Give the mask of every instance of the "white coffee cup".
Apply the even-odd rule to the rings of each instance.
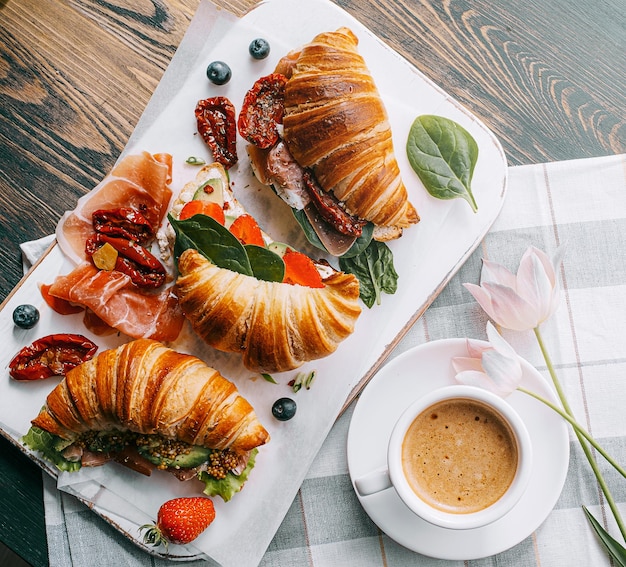
[[[530,437],[522,419],[507,401],[488,391],[474,386],[452,385],[434,390],[412,403],[401,415],[394,426],[388,445],[386,468],[372,471],[354,480],[355,489],[362,498],[392,487],[410,510],[425,521],[448,529],[472,529],[492,523],[502,517],[514,507],[526,489],[532,472],[533,451]]]

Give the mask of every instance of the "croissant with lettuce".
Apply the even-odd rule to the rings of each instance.
[[[41,452],[61,470],[76,470],[82,466],[92,466],[115,460],[145,474],[156,468],[170,471],[180,479],[198,478],[205,482],[207,495],[219,494],[226,500],[243,485],[254,463],[257,448],[269,441],[269,434],[261,424],[249,402],[240,395],[235,385],[195,356],[179,353],[154,340],[140,339],[106,351],[69,371],[48,396],[44,407],[32,422],[32,427],[24,439],[25,444]]]

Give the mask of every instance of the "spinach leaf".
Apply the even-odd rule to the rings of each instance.
[[[217,221],[207,215],[195,215],[188,219],[180,221],[168,215],[169,220],[176,234],[174,255],[177,262],[184,249],[195,248],[217,266],[236,272],[252,276],[253,272],[248,256],[243,246],[235,236]]]
[[[197,250],[217,266],[236,272],[255,277],[260,280],[282,282],[285,268],[282,258],[277,254],[261,246],[251,245],[242,245],[238,239],[225,227],[210,217],[199,214],[183,221],[177,220],[170,216],[168,217],[176,233],[176,239],[174,253],[177,262],[183,251],[189,248],[193,248]]]
[[[371,308],[375,303],[380,305],[382,293],[392,294],[396,293],[398,276],[393,265],[393,254],[386,244],[373,240],[370,244],[360,255],[350,258],[340,257],[339,262],[340,268],[345,272],[354,274],[360,282],[360,297],[367,307]]]
[[[478,146],[471,134],[454,121],[440,116],[430,115],[423,115],[416,118],[410,129],[407,142],[407,156],[412,167],[430,194],[434,197],[441,199],[463,198],[469,203],[473,211],[477,212],[477,205],[471,190],[471,182],[478,157]]]
[[[248,244],[244,246],[246,252],[248,256],[253,273],[256,278],[260,280],[278,282],[282,282],[284,277],[285,270],[285,266],[284,262],[280,256],[268,249],[261,246]]]
[[[374,223],[369,222],[363,227],[362,234],[357,239],[347,252],[345,252],[341,257],[348,258],[360,255],[370,244],[372,240],[374,229]]]

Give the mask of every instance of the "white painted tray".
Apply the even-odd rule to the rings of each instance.
[[[304,365],[301,370],[316,370],[317,376],[312,389],[294,394],[299,409],[295,418],[282,424],[271,417],[271,404],[279,397],[293,394],[287,384],[296,372],[273,375],[279,384],[272,384],[244,369],[237,357],[216,353],[186,330],[174,347],[198,355],[236,383],[271,434],[272,441],[260,450],[256,466],[243,491],[226,504],[216,499],[217,520],[189,547],[170,546],[170,558],[184,560],[210,557],[222,565],[257,565],[294,498],[317,451],[342,408],[377,371],[398,341],[422,314],[481,241],[501,209],[506,190],[507,168],[502,148],[490,131],[477,119],[349,15],[328,0],[268,0],[240,19],[203,2],[124,152],[170,152],[174,158],[174,191],[195,175],[196,169],[183,164],[187,156],[211,157],[196,131],[193,111],[198,100],[217,95],[227,96],[239,111],[245,93],[259,77],[271,72],[280,56],[312,39],[317,33],[348,25],[360,39],[359,47],[377,83],[391,119],[397,156],[409,195],[423,220],[390,245],[400,282],[396,295],[384,295],[382,304],[369,310],[365,306],[355,331],[331,357]],[[58,473],[22,446],[20,440],[57,381],[53,379],[37,383],[18,383],[9,379],[7,365],[19,348],[42,336],[58,332],[80,332],[92,338],[102,350],[128,340],[123,337],[94,337],[83,327],[80,316],[59,316],[44,305],[37,284],[53,282],[54,277],[71,269],[56,245],[5,301],[0,312],[0,328],[5,344],[0,355],[3,376],[0,382],[0,432],[54,476]],[[437,114],[456,120],[476,138],[480,152],[472,187],[479,209],[476,215],[463,200],[439,201],[429,196],[407,162],[405,147],[408,131],[416,115]],[[201,491],[201,484],[179,482],[168,474],[155,472],[149,479],[113,464],[58,477],[59,488],[76,495],[142,548],[138,526],[155,518],[159,505],[168,498]],[[240,139],[240,163],[230,170],[236,196],[274,238],[305,249],[304,241],[285,204],[253,179]],[[37,304],[43,316],[36,328],[26,331],[15,328],[10,314],[19,303]],[[234,76],[228,84],[219,88],[206,81],[206,65],[217,58],[229,62]],[[271,56],[262,62],[250,59],[247,46],[255,37],[265,37],[271,44]]]

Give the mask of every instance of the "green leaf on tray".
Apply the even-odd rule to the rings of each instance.
[[[478,146],[471,134],[457,123],[444,117],[432,115],[417,116],[411,127],[407,141],[407,156],[412,167],[430,194],[436,198],[443,199],[464,198],[469,204],[475,213],[478,208],[471,190],[471,183],[478,156]]]
[[[382,293],[392,294],[396,293],[398,276],[394,268],[392,252],[385,243],[372,240],[367,248],[358,256],[347,258],[341,257],[339,260],[340,268],[345,272],[354,274],[360,282],[360,297],[367,307],[371,308],[375,303],[380,305]]]
[[[626,567],[626,550],[620,543],[610,536],[593,516],[585,506],[582,507],[593,528],[609,554],[613,559],[616,565],[620,567]]]

